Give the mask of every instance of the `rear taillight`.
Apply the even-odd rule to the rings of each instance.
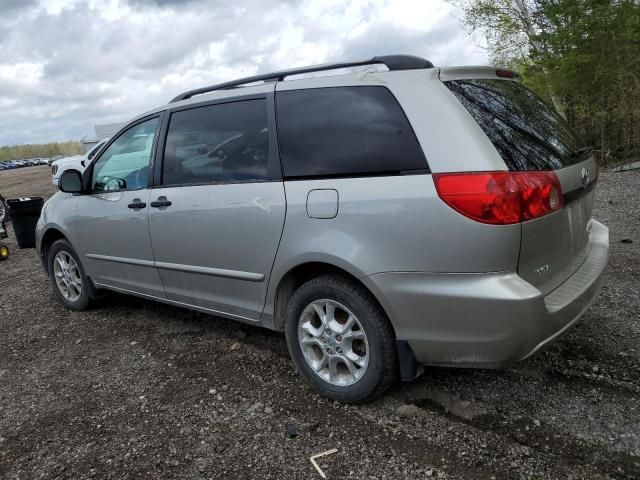
[[[534,171],[530,172],[478,172],[433,174],[436,189],[440,198],[451,207],[465,216],[479,222],[500,225],[512,224],[534,219],[561,209],[563,205],[563,196],[557,176],[551,171]]]

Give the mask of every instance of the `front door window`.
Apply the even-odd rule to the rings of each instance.
[[[148,184],[149,165],[155,137],[159,122],[157,117],[133,126],[117,138],[102,154],[95,164],[92,176],[92,192],[99,192],[125,190],[133,190],[146,188]]]

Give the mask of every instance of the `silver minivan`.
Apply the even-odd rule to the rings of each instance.
[[[600,290],[608,256],[608,228],[591,218],[599,166],[581,139],[552,107],[524,86],[515,72],[488,67],[437,68],[423,58],[399,55],[277,72],[184,92],[168,104],[137,117],[112,138],[82,174],[65,171],[59,182],[60,191],[46,203],[37,227],[37,248],[58,300],[69,309],[83,310],[104,290],[118,291],[285,332],[290,354],[300,374],[319,392],[338,401],[358,402],[380,394],[398,378],[412,380],[428,365],[500,368],[527,357],[572,327]]]

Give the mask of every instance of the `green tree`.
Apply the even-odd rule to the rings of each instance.
[[[74,141],[59,143],[53,143],[33,145],[22,145],[6,146],[0,147],[0,161],[8,160],[39,158],[48,158],[57,155],[76,155],[82,153],[82,148],[80,142]]]
[[[453,2],[462,6],[466,24],[470,30],[485,34],[491,59],[496,65],[519,69],[526,84],[550,100],[569,122],[583,134],[605,163],[640,156],[640,3],[636,0],[461,0]]]

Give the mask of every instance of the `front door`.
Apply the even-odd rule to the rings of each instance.
[[[156,264],[168,299],[246,318],[258,319],[263,309],[269,277],[283,228],[285,212],[285,199],[275,147],[272,117],[267,112],[271,112],[272,101],[264,97],[182,109],[172,114],[166,140],[160,185],[151,191],[149,217],[149,223]]]
[[[160,121],[157,116],[137,123],[121,133],[101,154],[87,173],[91,175],[91,194],[80,196],[76,214],[76,232],[86,272],[98,286],[105,286],[148,295],[165,297],[160,278],[154,264],[148,225],[149,195],[149,168]]]

